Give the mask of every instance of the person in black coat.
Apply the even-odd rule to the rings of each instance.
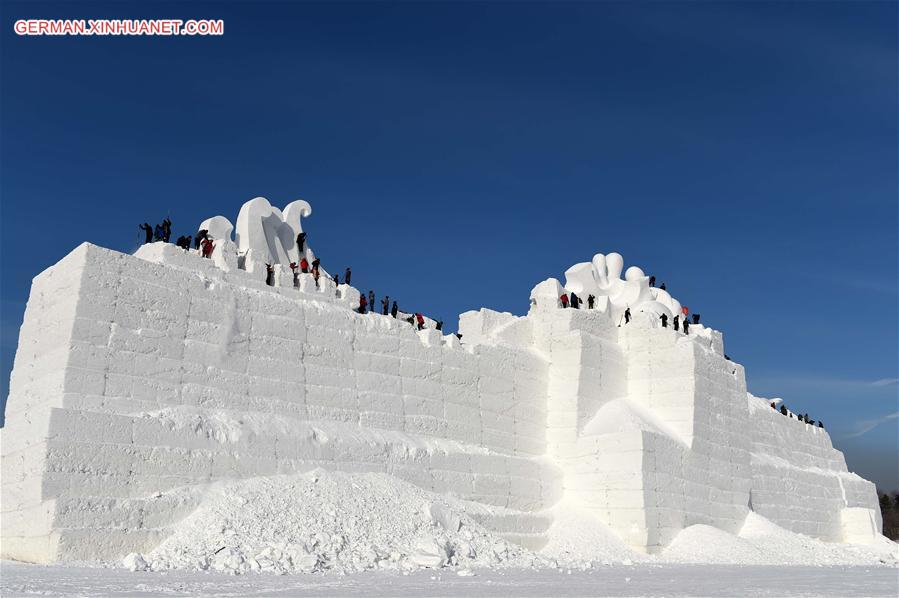
[[[573,292],[571,292],[570,295],[570,304],[573,309],[578,309],[580,300],[578,296]]]
[[[396,301],[393,301],[391,310],[390,314],[393,318],[397,318],[398,312],[398,306]]]
[[[144,244],[152,243],[153,237],[153,230],[152,226],[148,223],[144,223],[139,226],[140,230],[144,231],[145,235],[145,239]]]
[[[302,254],[304,252],[305,244],[307,233],[303,232],[300,232],[297,237],[296,241],[298,249],[299,254]]]
[[[661,320],[663,328],[667,328],[668,322],[668,318],[667,314],[662,313],[659,319]]]

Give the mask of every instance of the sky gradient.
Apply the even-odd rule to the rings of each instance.
[[[278,206],[303,197],[315,210],[304,226],[325,267],[337,272],[352,264],[355,284],[446,321],[453,330],[459,312],[484,307],[524,314],[533,285],[601,252],[615,251],[667,284],[671,293],[725,335],[726,353],[745,366],[751,393],[782,397],[792,409],[823,420],[851,468],[884,488],[899,489],[897,370],[897,4],[888,2],[740,3],[409,4],[157,3],[146,5],[3,3],[0,70],[0,395],[5,399],[30,280],[85,240],[123,252],[136,249],[139,222],[173,218],[174,235],[193,233],[201,220],[219,213],[234,221],[241,203],[261,194]],[[226,29],[223,37],[18,37],[12,28],[18,18],[222,18]]]

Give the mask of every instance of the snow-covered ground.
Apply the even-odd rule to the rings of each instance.
[[[828,543],[786,530],[751,512],[738,536],[707,525],[688,526],[662,554],[648,556],[631,548],[594,516],[566,500],[555,507],[548,545],[534,553],[491,533],[476,521],[482,506],[425,490],[387,474],[314,471],[306,474],[274,476],[211,485],[199,496],[180,495],[197,493],[195,486],[159,495],[159,500],[195,502],[198,506],[178,525],[164,542],[145,555],[132,554],[119,564],[133,570],[210,570],[241,574],[253,572],[350,574],[371,570],[410,572],[423,568],[551,569],[561,567],[566,569],[637,563],[844,566],[895,565],[897,545],[883,538],[873,545]],[[502,514],[502,509],[494,508],[492,514]]]
[[[369,596],[897,596],[896,544],[886,541],[867,546],[827,543],[785,530],[752,512],[738,535],[700,524],[686,528],[662,554],[649,556],[633,550],[593,516],[566,500],[557,505],[547,547],[535,553],[494,535],[477,522],[477,506],[404,482],[386,474],[315,471],[300,475],[272,476],[159,493],[158,500],[183,500],[197,506],[161,545],[144,555],[132,554],[120,562],[82,566],[42,566],[3,561],[1,596],[291,596],[296,595],[337,596],[363,593]]]
[[[717,596],[809,597],[814,596],[853,597],[897,596],[897,569],[885,567],[792,567],[701,565],[660,565],[608,566],[585,570],[474,570],[471,575],[462,575],[450,570],[423,570],[407,575],[393,571],[380,571],[341,576],[319,575],[277,575],[262,573],[237,576],[214,572],[133,572],[120,569],[29,565],[3,561],[0,593],[6,598],[25,596],[74,596],[105,598],[116,596],[218,596],[330,596],[363,595],[368,597],[387,596],[511,596],[534,597],[579,596]]]

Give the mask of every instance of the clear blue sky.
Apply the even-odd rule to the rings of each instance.
[[[899,488],[897,453],[897,4],[885,2],[550,4],[268,4],[67,4],[3,3],[0,66],[2,234],[2,393],[4,398],[31,278],[85,240],[126,252],[135,248],[138,222],[172,216],[175,234],[192,233],[203,218],[219,213],[234,219],[242,202],[261,194],[279,206],[301,197],[314,204],[309,240],[329,268],[354,268],[354,283],[446,320],[480,306],[524,314],[532,285],[600,252],[616,251],[667,283],[673,294],[725,333],[727,353],[746,366],[752,393],[783,397],[792,409],[823,419],[853,469],[886,487]],[[14,19],[41,18],[222,18],[226,35],[216,38],[16,37]]]

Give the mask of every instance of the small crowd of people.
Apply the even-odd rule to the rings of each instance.
[[[289,266],[292,270],[294,287],[299,288],[299,274],[312,274],[316,287],[319,287],[321,274],[321,260],[313,256],[311,263],[307,258],[306,245],[307,233],[302,232],[297,235],[296,242],[300,258],[299,262],[291,262]],[[192,243],[204,258],[211,258],[214,248],[214,240],[207,229],[200,229],[195,236],[179,236],[176,240],[176,245],[186,251],[190,250]],[[171,235],[171,221],[168,217],[154,228],[148,223],[140,224],[139,229],[145,232],[144,244],[161,241],[169,243]],[[376,299],[374,291],[369,290],[368,294],[361,293],[357,310],[360,314],[375,313]],[[390,297],[385,295],[380,302],[381,315],[399,318],[399,307],[395,300],[391,302]],[[415,312],[404,319],[419,330],[425,329],[427,325],[425,318],[421,312]],[[273,264],[266,262],[266,285],[275,286],[275,269]],[[344,284],[350,285],[352,280],[352,268],[347,266],[344,273]],[[437,320],[434,328],[440,332],[443,328],[443,320]],[[341,285],[339,275],[335,274],[332,279],[336,286]],[[462,335],[457,332],[456,336],[461,339]]]
[[[367,295],[361,292],[360,294],[358,307],[356,311],[361,314],[372,313],[376,313],[376,294],[370,289]],[[389,316],[395,319],[399,318],[399,309],[396,301],[391,301],[389,296],[385,295],[380,302],[380,314],[384,316]],[[425,329],[427,325],[425,318],[421,312],[414,312],[404,319],[411,325],[419,330]],[[435,320],[435,329],[442,332],[443,326],[443,320]],[[346,284],[349,284],[350,267],[346,269],[345,280]],[[455,335],[461,340],[461,334]]]
[[[682,314],[677,314],[673,317],[672,322],[674,330],[678,331],[682,330],[685,335],[689,335],[689,329],[691,323],[688,319],[688,308],[682,307]],[[562,293],[559,299],[561,307],[564,309],[568,308],[579,309],[583,304],[583,300],[573,291],[569,293]],[[596,297],[590,293],[587,298],[587,309],[594,309],[596,301]],[[659,318],[662,327],[667,329],[669,320],[669,315],[662,313]],[[626,307],[623,317],[624,323],[627,324],[631,321],[631,312],[629,307]],[[692,313],[692,325],[696,325],[700,323],[700,314]],[[655,282],[655,277],[650,275],[650,286],[654,286]],[[665,290],[666,286],[663,282],[659,289]]]
[[[144,232],[145,236],[144,244],[161,241],[168,243],[171,235],[171,228],[172,222],[167,216],[161,223],[153,227],[148,223],[139,224],[139,229]]]
[[[801,423],[807,424],[813,426],[817,423],[817,427],[824,429],[823,424],[821,420],[816,421],[812,419],[811,420],[806,412],[804,415],[795,414],[795,418]],[[787,416],[791,419],[793,419],[794,415],[791,411],[787,409],[785,405],[781,404],[779,411],[782,415]],[[778,411],[776,403],[772,401],[770,405],[773,410]]]
[[[681,308],[685,310],[683,313],[683,318],[681,321],[681,314],[675,314],[672,320],[673,329],[676,331],[682,330],[685,335],[689,335],[689,328],[691,323],[687,316],[688,314],[685,308]],[[668,315],[664,313],[660,315],[659,319],[663,328],[667,328],[669,319]],[[694,313],[692,316],[692,324],[696,325],[700,323],[700,314]],[[629,321],[629,308],[626,311],[626,320]]]
[[[208,230],[202,229],[196,233],[195,237],[191,235],[179,236],[176,240],[176,246],[186,251],[190,250],[193,242],[195,249],[201,253],[202,257],[207,258],[211,258],[214,247],[214,239],[208,234]],[[160,242],[170,243],[172,222],[167,216],[162,222],[154,227],[145,222],[138,227],[144,234],[143,244],[148,244],[154,242]]]

